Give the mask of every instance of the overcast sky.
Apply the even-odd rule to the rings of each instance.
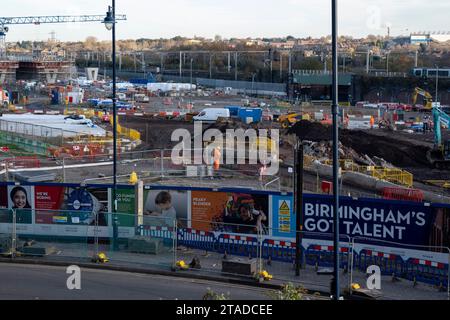
[[[318,37],[330,34],[330,0],[186,0],[117,0],[117,13],[127,14],[128,21],[120,23],[117,31],[119,39],[156,38],[170,38],[178,35],[188,37],[200,36],[210,38],[218,34],[225,38],[236,37],[282,37],[290,35],[297,37]],[[387,26],[391,26],[391,35],[407,34],[412,31],[437,30],[450,31],[449,15],[450,9],[450,0],[338,0],[339,6],[340,34],[363,37],[369,34],[387,34]],[[17,16],[105,14],[110,0],[15,0],[3,1],[0,16],[10,17]],[[7,41],[30,40],[45,40],[50,38],[50,32],[55,31],[58,40],[69,41],[83,40],[88,36],[94,36],[102,40],[111,36],[101,24],[92,23],[76,24],[11,26]]]

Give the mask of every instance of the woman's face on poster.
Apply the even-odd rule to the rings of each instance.
[[[14,207],[19,209],[24,208],[25,208],[27,203],[27,199],[26,195],[23,191],[19,190],[14,195],[13,199]]]

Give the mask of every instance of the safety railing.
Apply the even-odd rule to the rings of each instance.
[[[361,173],[371,176],[378,179],[383,180],[404,186],[412,189],[414,182],[414,175],[404,170],[399,169],[395,168],[386,168],[374,166],[364,166],[355,164],[353,160],[349,159],[341,159],[339,162],[340,170]],[[332,165],[332,161],[326,159],[325,164]]]
[[[104,207],[95,205],[93,210],[6,209],[0,209],[0,255],[4,257],[30,259],[40,259],[70,262],[100,262],[106,255],[110,264],[137,269],[158,269],[213,274],[223,277],[244,276],[250,278],[271,277],[274,283],[298,283],[317,291],[328,291],[333,273],[334,261],[333,235],[327,233],[296,231],[289,228],[270,228],[267,220],[256,217],[251,218],[243,211],[240,216],[226,217],[216,215],[214,219],[196,220],[175,216],[167,211],[147,211],[144,216],[137,216],[133,213],[110,213]],[[339,264],[342,290],[351,289],[353,282],[365,287],[369,267],[378,267],[380,271],[380,281],[384,298],[401,299],[435,299],[450,298],[449,279],[450,249],[446,247],[420,246],[384,241],[377,239],[340,235]],[[302,240],[298,249],[296,239]]]
[[[360,281],[364,283],[361,279],[361,275],[366,275],[368,268],[374,266],[378,267],[382,277],[379,280],[379,284],[390,298],[397,299],[402,299],[402,291],[406,288],[417,288],[419,283],[437,288],[442,292],[446,293],[448,299],[450,299],[450,248],[442,246],[426,246],[397,243],[376,239],[361,237],[354,237],[352,241],[350,277],[353,284],[355,274],[360,276]],[[427,299],[440,298],[436,290],[432,293],[415,290],[415,298],[420,299]]]

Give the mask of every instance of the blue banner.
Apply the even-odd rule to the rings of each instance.
[[[342,235],[347,235],[351,237],[363,237],[377,239],[405,244],[424,245],[429,244],[432,227],[435,221],[435,217],[434,210],[429,206],[419,203],[391,201],[372,199],[360,199],[356,200],[349,198],[341,198],[340,203],[339,215],[340,219],[340,231]],[[333,233],[333,201],[331,197],[320,196],[316,195],[307,195],[304,200],[303,221],[303,230],[307,232]]]

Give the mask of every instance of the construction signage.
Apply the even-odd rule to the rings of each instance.
[[[272,203],[272,235],[279,237],[287,237],[291,238],[295,237],[295,222],[296,222],[293,210],[293,200],[291,197],[283,196],[275,196],[275,195],[271,197]]]

